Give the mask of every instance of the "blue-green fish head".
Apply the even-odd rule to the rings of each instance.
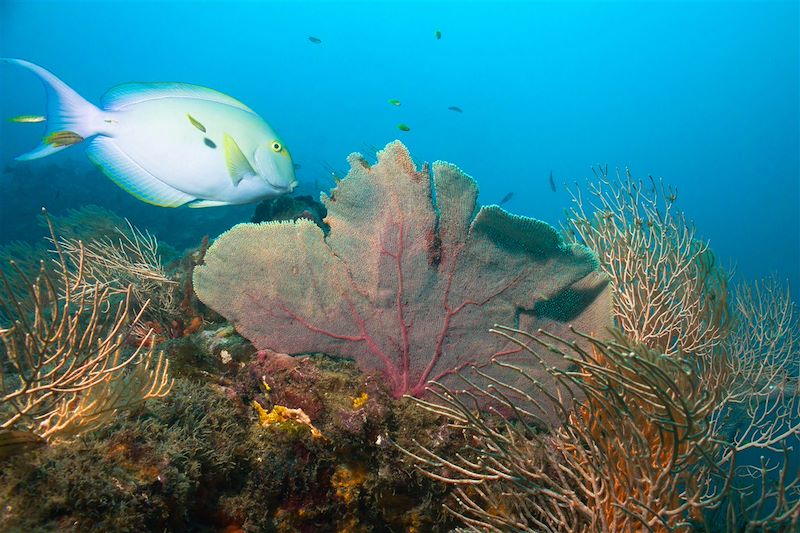
[[[257,173],[268,185],[274,188],[279,192],[291,192],[298,184],[295,175],[295,168],[290,154],[288,150],[279,139],[273,139],[256,147],[254,159]]]

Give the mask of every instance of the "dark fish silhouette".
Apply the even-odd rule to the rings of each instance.
[[[442,36],[442,32],[441,31],[437,29],[435,32],[435,38],[438,40],[440,40]]]
[[[41,437],[31,432],[25,431],[5,430],[0,432],[0,459],[4,459],[22,453],[24,453],[38,447],[46,445],[46,441]]]
[[[334,168],[326,162],[323,161],[321,164],[324,169],[325,169],[327,176],[331,178],[335,184],[338,184],[347,173],[342,172],[339,170]]]
[[[553,176],[552,169],[550,172],[549,179],[549,183],[550,187],[553,192],[556,192],[556,187]]]
[[[506,194],[499,203],[500,206],[504,205],[506,203],[511,200],[514,194],[513,191]]]
[[[308,39],[311,42],[315,44],[321,44],[322,42],[322,40],[318,38],[313,36],[309,36]]]
[[[451,106],[447,108],[449,110],[460,113],[463,113],[463,110],[459,107],[455,106]]]

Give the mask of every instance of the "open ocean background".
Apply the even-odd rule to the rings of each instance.
[[[679,189],[678,202],[725,265],[734,265],[739,276],[748,280],[775,273],[800,288],[800,18],[798,2],[454,2],[188,2],[0,0],[0,56],[23,58],[46,67],[94,104],[112,85],[132,81],[179,81],[207,86],[236,97],[262,115],[283,137],[299,168],[300,195],[331,187],[328,168],[347,171],[346,156],[401,139],[417,160],[445,160],[456,164],[479,181],[481,203],[496,203],[513,191],[507,210],[558,224],[571,202],[562,185],[590,177],[593,163],[628,168],[638,177],[657,176]],[[158,208],[141,203],[116,187],[88,162],[80,145],[34,162],[15,163],[12,158],[35,147],[44,126],[3,122],[0,128],[0,242],[37,239],[41,233],[34,220],[42,205],[57,214],[86,203],[105,206],[180,248],[195,245],[204,234],[217,235],[235,223],[250,220],[254,205],[199,210]],[[4,65],[0,69],[0,117],[44,112],[44,90],[31,72]],[[552,193],[548,178],[551,170],[558,189]],[[398,108],[386,102],[394,97],[403,102]],[[411,131],[398,131],[398,123],[409,124]]]

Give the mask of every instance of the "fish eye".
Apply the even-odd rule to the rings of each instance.
[[[278,141],[274,141],[271,143],[271,147],[274,152],[281,152],[282,150],[282,146]]]

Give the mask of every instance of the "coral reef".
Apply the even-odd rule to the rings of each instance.
[[[351,170],[320,206],[305,198],[264,203],[256,215],[287,221],[239,225],[208,248],[208,240],[179,257],[147,233],[100,209],[78,210],[55,222],[66,232],[49,247],[16,244],[0,249],[0,255],[27,254],[4,273],[0,320],[4,433],[0,434],[0,529],[7,531],[361,531],[445,532],[461,527],[477,531],[794,531],[800,520],[800,478],[793,474],[800,439],[799,336],[795,304],[775,280],[728,292],[728,279],[678,209],[669,189],[600,171],[591,192],[595,213],[577,192],[567,244],[546,224],[476,204],[477,185],[454,166],[442,162],[417,170],[402,144],[394,143],[378,154],[374,166],[351,155]],[[140,303],[158,300],[162,288],[170,299],[143,323]],[[124,270],[98,273],[107,257]],[[761,454],[761,462],[741,462],[743,454]],[[145,288],[155,271],[161,288]],[[163,267],[157,249],[170,255]]]
[[[490,366],[464,369],[458,376],[471,387],[468,393],[455,387],[434,386],[436,401],[417,401],[424,409],[439,414],[464,433],[465,444],[478,452],[479,460],[444,454],[419,445],[406,450],[413,462],[433,479],[456,486],[458,499],[448,510],[473,530],[513,531],[795,531],[800,523],[800,481],[789,452],[800,445],[800,390],[797,385],[800,333],[794,307],[788,294],[771,281],[738,291],[729,308],[726,275],[714,268],[713,256],[704,243],[699,243],[671,199],[660,205],[656,187],[649,191],[627,174],[611,182],[605,172],[592,190],[601,213],[586,216],[580,198],[571,222],[596,250],[614,285],[615,333],[610,340],[584,334],[584,345],[540,330],[538,335],[499,325],[493,332],[516,343],[561,384],[560,394],[525,369],[496,358]],[[561,423],[551,431],[542,431],[537,419],[542,412],[557,412]],[[507,409],[475,413],[475,397],[484,395]],[[762,455],[760,464],[737,464],[737,457],[758,450]],[[565,371],[548,361],[555,352],[574,365]],[[525,377],[525,385],[503,381],[509,369]],[[474,387],[476,375],[485,378],[491,385]]]
[[[193,530],[221,529],[232,520],[215,514],[216,507],[208,505],[220,497],[220,486],[241,483],[239,470],[246,455],[247,423],[231,415],[234,408],[229,400],[201,384],[178,377],[170,397],[149,406],[141,416],[124,419],[69,446],[56,447],[6,464],[0,477],[0,488],[4,504],[0,524],[5,531],[55,530],[62,531],[142,531],[185,530],[194,521]]]
[[[597,259],[584,246],[564,244],[555,229],[542,222],[509,214],[496,206],[477,208],[477,184],[453,165],[441,162],[417,171],[404,145],[395,141],[378,154],[378,163],[371,168],[361,156],[350,156],[351,171],[323,201],[327,209],[328,235],[310,221],[238,225],[217,239],[208,250],[204,264],[194,270],[194,287],[202,301],[232,322],[256,347],[294,354],[320,352],[355,359],[364,371],[382,370],[395,396],[422,394],[429,380],[441,379],[467,365],[488,360],[492,355],[521,353],[518,346],[484,334],[496,322],[507,322],[528,330],[543,327],[569,335],[569,322],[600,335],[610,322],[605,276],[596,271]]]
[[[333,359],[320,355],[296,358],[261,352],[255,357],[236,334],[220,336],[216,330],[166,342],[162,346],[173,359],[179,349],[202,352],[205,370],[182,375],[190,366],[173,364],[176,381],[170,396],[66,446],[48,448],[6,461],[0,476],[0,497],[4,502],[0,522],[3,530],[128,531],[159,530],[226,531],[450,531],[454,524],[440,508],[449,491],[405,466],[391,440],[410,446],[413,437],[442,452],[457,441],[451,433],[437,431],[438,421],[405,401],[395,402],[379,381],[362,375],[351,361]],[[252,401],[264,406],[264,412],[305,411],[324,437],[315,439],[307,427],[293,422],[263,423]],[[231,360],[225,365],[213,359],[229,349]],[[354,408],[355,398],[361,398],[364,403]]]
[[[88,422],[74,432],[64,424],[54,438],[71,438],[61,445],[43,447],[37,434],[18,431],[4,433],[1,449],[30,453],[2,456],[0,530],[128,531],[161,530],[230,531],[308,531],[330,528],[341,531],[407,530],[446,531],[453,526],[438,504],[448,492],[403,466],[396,448],[389,446],[390,441],[406,442],[423,427],[439,424],[404,402],[395,404],[381,382],[361,375],[352,363],[319,355],[298,358],[257,350],[191,294],[191,271],[204,260],[205,244],[163,268],[171,279],[182,280],[185,293],[176,316],[172,310],[163,320],[196,317],[183,328],[150,331],[161,324],[149,320],[144,328],[131,327],[142,314],[129,311],[135,307],[131,291],[112,297],[113,286],[92,285],[85,298],[76,302],[69,291],[87,287],[79,273],[93,260],[80,255],[97,235],[87,225],[72,234],[77,251],[74,259],[43,250],[42,260],[60,259],[61,268],[39,299],[63,306],[41,314],[28,309],[32,317],[72,317],[72,326],[91,326],[95,319],[116,330],[109,340],[96,330],[100,348],[130,355],[137,353],[125,343],[141,346],[139,354],[148,357],[156,351],[163,352],[175,382],[169,396],[158,402],[114,405],[131,409],[117,417],[117,410],[103,410],[103,417],[71,401],[63,413]],[[107,391],[109,399],[131,398],[135,388],[114,388]],[[120,369],[129,385],[145,385],[139,373]],[[21,271],[13,270],[23,281],[16,285],[25,293],[28,277]],[[439,450],[452,440],[432,441],[420,439]],[[15,305],[3,307],[4,313],[19,316]],[[64,240],[53,237],[50,241],[58,252]],[[76,343],[88,339],[73,327]],[[10,248],[10,252],[31,250],[27,245]],[[99,229],[107,225],[104,217],[96,221]],[[84,394],[82,398],[98,398],[100,394]],[[110,223],[108,231],[121,235]],[[98,305],[82,305],[100,299]]]

